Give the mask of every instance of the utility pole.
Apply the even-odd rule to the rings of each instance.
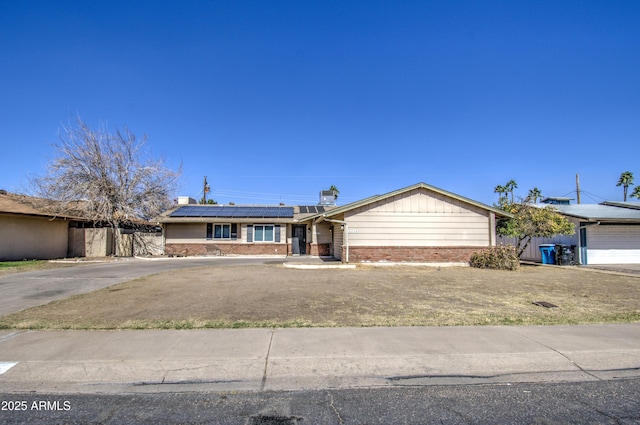
[[[580,192],[580,187],[579,176],[580,175],[576,174],[576,188],[577,200],[577,204],[579,204],[581,203]]]
[[[208,184],[207,180],[207,176],[204,176],[203,195],[203,204],[206,204],[207,202],[207,194],[210,190],[210,186]]]

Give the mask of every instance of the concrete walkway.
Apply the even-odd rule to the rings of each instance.
[[[640,324],[612,325],[481,327],[349,328],[273,329],[154,331],[0,331],[0,386],[7,392],[74,392],[252,391],[369,387],[556,381],[585,381],[640,377]]]

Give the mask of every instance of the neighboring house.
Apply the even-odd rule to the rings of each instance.
[[[117,229],[120,234],[118,246],[116,246],[113,229],[101,225],[82,218],[70,215],[57,215],[47,211],[50,201],[16,194],[10,194],[0,190],[0,261],[6,261],[30,259],[52,259],[74,257],[100,257],[112,255],[124,256],[156,254],[162,254],[162,236],[146,223],[138,224],[135,228]]]
[[[78,218],[63,216],[55,216],[33,207],[25,196],[10,194],[0,191],[0,261],[6,261],[30,259],[50,259],[67,257],[69,249],[69,232],[70,224],[75,222]]]
[[[600,204],[555,204],[551,206],[575,225],[576,233],[570,236],[560,236],[553,238],[535,238],[522,256],[523,260],[541,261],[539,245],[548,243],[574,245],[578,264],[588,265],[609,264],[640,264],[640,202],[604,202]]]
[[[281,255],[304,254],[333,257],[346,262],[424,262],[451,263],[468,262],[471,253],[496,244],[495,225],[496,216],[506,216],[503,211],[423,183],[420,183],[382,195],[375,196],[340,207],[332,205],[302,206],[238,206],[180,205],[162,215],[157,221],[164,226],[165,254],[174,255],[277,254]]]

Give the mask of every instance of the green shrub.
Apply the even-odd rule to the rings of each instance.
[[[488,269],[509,270],[514,270],[518,269],[520,262],[514,246],[498,246],[475,252],[471,255],[470,266],[478,268]]]

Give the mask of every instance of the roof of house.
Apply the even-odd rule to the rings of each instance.
[[[627,208],[640,209],[640,202],[623,202],[609,201],[605,201],[600,203],[603,205],[606,205],[620,207]]]
[[[19,214],[32,215],[46,215],[41,212],[30,205],[24,202],[19,201],[21,199],[18,195],[6,194],[0,194],[0,212],[3,213]]]
[[[320,217],[330,217],[376,202],[389,198],[417,189],[426,189],[457,200],[494,213],[499,216],[510,217],[510,214],[498,208],[490,206],[433,186],[421,182],[416,184],[381,195],[376,195],[339,207],[334,208],[329,211],[313,215],[306,218],[309,219]]]
[[[78,218],[66,215],[58,215],[44,210],[37,207],[38,204],[46,204],[48,201],[24,195],[4,193],[0,195],[0,213],[21,215],[40,216],[53,218],[57,217],[62,218],[71,218],[76,219]]]
[[[640,209],[623,207],[610,205],[596,204],[575,204],[573,205],[553,205],[552,207],[560,213],[564,215],[586,220],[591,221],[613,221],[640,222]]]
[[[186,205],[178,208],[169,214],[169,217],[192,217],[209,218],[213,217],[228,218],[293,218],[293,208],[281,206],[246,206],[196,205]]]
[[[209,222],[213,219],[233,219],[238,222],[248,222],[252,219],[269,220],[276,222],[298,222],[321,217],[330,217],[375,202],[417,189],[426,189],[482,209],[493,212],[499,216],[510,218],[510,214],[502,210],[444,190],[424,183],[418,183],[413,185],[381,195],[377,195],[342,206],[315,205],[311,206],[258,206],[252,205],[248,206],[238,205],[179,205],[164,213],[153,221],[161,223],[196,223]]]
[[[329,206],[303,206],[243,205],[180,205],[162,214],[156,221],[163,223],[180,222],[209,222],[213,219],[231,219],[242,222],[251,219],[271,220],[279,222],[300,220],[319,213],[323,213],[335,207]]]

